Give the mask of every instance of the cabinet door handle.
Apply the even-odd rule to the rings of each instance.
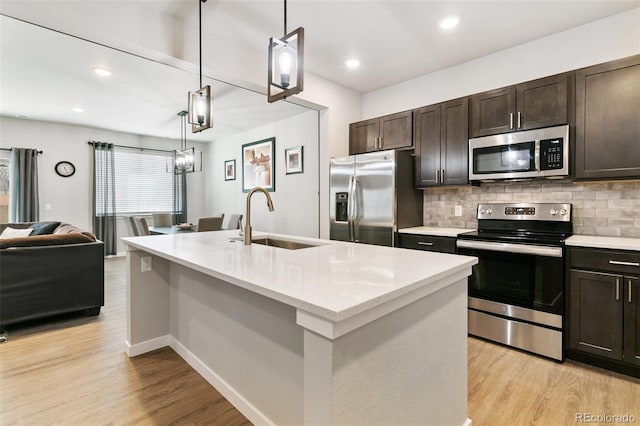
[[[630,280],[628,280],[628,303],[632,303],[632,281]]]
[[[640,267],[640,263],[638,262],[630,262],[613,260],[609,260],[609,264],[617,265],[630,266]]]
[[[420,241],[419,240],[418,245],[428,246],[432,246],[435,244],[432,242],[424,242]]]
[[[378,139],[378,149],[382,149],[382,139],[384,138],[380,137]]]
[[[513,113],[510,113],[510,129],[513,129]]]
[[[620,280],[618,277],[616,280],[616,299],[614,300],[619,301],[620,299]]]
[[[440,170],[437,170],[436,173],[436,184],[440,183]]]
[[[445,169],[442,169],[441,174],[442,178],[442,182],[444,185],[446,178]]]
[[[520,129],[521,125],[521,113],[522,112],[518,111],[517,116],[517,128]]]

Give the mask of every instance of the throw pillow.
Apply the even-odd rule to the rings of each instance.
[[[45,235],[52,234],[55,229],[62,223],[60,222],[48,221],[46,222],[37,222],[30,225],[30,228],[34,230],[31,235]]]
[[[33,229],[29,228],[21,229],[17,229],[9,227],[6,227],[4,231],[0,235],[0,239],[4,239],[20,237],[24,237],[28,236],[32,233]]]

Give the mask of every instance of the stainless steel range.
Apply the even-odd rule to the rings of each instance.
[[[459,253],[479,257],[479,263],[473,267],[473,274],[469,279],[469,334],[477,336],[532,352],[558,360],[564,360],[563,341],[564,279],[564,241],[572,232],[571,204],[549,203],[505,203],[501,204],[479,204],[477,212],[478,231],[459,235],[457,243]]]

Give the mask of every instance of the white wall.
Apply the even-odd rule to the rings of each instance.
[[[87,230],[92,230],[93,168],[91,146],[86,142],[91,141],[109,142],[120,145],[171,150],[179,148],[179,141],[153,137],[141,136],[93,128],[49,122],[20,119],[2,116],[0,120],[0,147],[5,148],[15,147],[26,148],[33,148],[44,151],[38,158],[40,213],[40,220],[55,220],[70,223]],[[204,197],[206,180],[204,173],[192,173],[187,177],[188,193],[188,218],[192,222],[205,213]],[[55,163],[66,159],[76,165],[76,173],[67,179],[57,175],[54,170]],[[206,145],[188,142],[188,147],[195,146],[197,150],[204,150],[203,155],[206,156]],[[119,231],[124,230],[124,226],[119,226]],[[45,209],[50,204],[50,210]]]
[[[242,192],[241,145],[275,136],[275,191],[270,193],[275,208],[274,212],[268,212],[265,195],[257,193],[252,197],[251,216],[251,223],[254,230],[313,237],[319,237],[319,220],[318,111],[309,111],[288,119],[247,131],[209,144],[204,165],[207,180],[206,207],[206,215],[213,215],[237,213],[245,215],[247,194]],[[304,147],[304,173],[285,175],[284,149],[301,145]],[[236,159],[236,180],[224,181],[224,161]],[[247,223],[245,217],[242,224]]]
[[[363,101],[363,118],[369,118],[420,107],[440,102],[583,67],[640,53],[640,8],[629,11],[530,42],[389,87],[365,94]]]

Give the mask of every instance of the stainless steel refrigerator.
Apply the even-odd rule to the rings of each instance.
[[[330,239],[388,246],[394,246],[395,236],[398,229],[422,225],[423,213],[423,193],[414,187],[414,164],[412,151],[401,151],[389,150],[332,159],[330,169]]]

